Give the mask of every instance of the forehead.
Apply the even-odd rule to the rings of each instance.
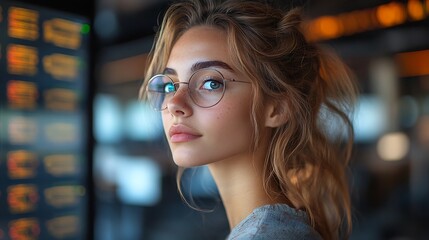
[[[228,50],[227,37],[225,31],[214,27],[206,26],[197,26],[189,29],[177,40],[172,49],[166,67],[174,69],[177,71],[189,70],[193,64],[197,62],[212,61],[221,61],[226,63],[231,66],[230,54]]]

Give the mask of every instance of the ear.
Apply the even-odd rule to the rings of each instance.
[[[273,128],[278,127],[287,123],[289,119],[287,104],[285,102],[273,101],[269,101],[265,108],[265,126]]]

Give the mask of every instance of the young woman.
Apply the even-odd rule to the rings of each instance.
[[[352,144],[352,127],[348,115],[356,95],[356,89],[344,64],[332,55],[307,42],[299,27],[301,21],[299,12],[294,9],[287,11],[272,7],[264,1],[225,0],[221,2],[213,0],[176,2],[167,10],[151,53],[145,81],[141,89],[142,96],[148,100],[155,109],[162,112],[163,125],[174,161],[180,168],[207,165],[218,187],[231,229],[228,239],[338,239],[346,238],[351,226],[351,212],[346,171]]]

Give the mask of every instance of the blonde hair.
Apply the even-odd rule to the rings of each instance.
[[[260,133],[263,126],[260,115],[266,100],[277,101],[287,115],[287,123],[274,129],[264,164],[264,186],[268,195],[274,198],[281,196],[287,198],[290,204],[307,212],[312,226],[326,239],[347,238],[351,228],[351,207],[347,175],[347,167],[351,153],[353,141],[353,127],[349,116],[357,94],[357,89],[347,68],[335,55],[313,44],[307,42],[300,28],[301,18],[299,9],[281,10],[261,1],[226,0],[221,2],[214,0],[189,0],[175,3],[167,10],[150,55],[145,81],[140,90],[140,95],[144,97],[147,82],[150,77],[162,71],[166,65],[171,49],[180,36],[193,26],[204,25],[213,26],[226,31],[229,50],[233,56],[234,67],[253,81],[252,121],[254,128],[254,149],[261,145]]]

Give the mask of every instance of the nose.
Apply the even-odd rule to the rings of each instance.
[[[192,108],[190,102],[191,100],[189,95],[187,89],[188,86],[180,86],[174,94],[167,103],[167,111],[168,111],[174,116],[187,117],[191,115],[192,115]]]

